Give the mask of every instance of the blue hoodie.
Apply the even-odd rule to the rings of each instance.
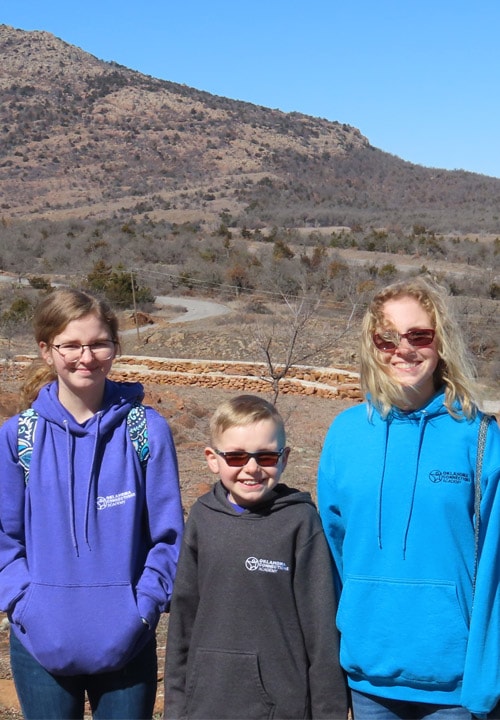
[[[183,527],[176,455],[168,423],[154,410],[146,407],[150,457],[144,474],[128,433],[126,417],[133,403],[141,400],[144,392],[140,383],[118,383],[106,380],[102,409],[81,425],[57,400],[57,382],[44,386],[33,406],[39,414],[27,487],[17,453],[18,416],[8,419],[0,430],[0,454],[3,470],[0,486],[0,608],[8,613],[14,633],[33,656],[51,673],[63,675],[99,673],[123,667],[154,635],[160,612],[165,611],[171,598]]]
[[[479,417],[472,422],[454,419],[445,409],[443,393],[438,393],[424,408],[408,413],[394,411],[384,420],[374,407],[370,417],[367,405],[355,406],[340,414],[329,429],[320,458],[318,482],[318,506],[335,563],[341,591],[337,622],[341,635],[341,661],[352,689],[385,698],[450,705],[464,705],[473,713],[489,712],[500,696],[500,608],[499,579],[500,495],[497,491],[500,474],[500,429],[491,421],[483,460],[480,556],[474,606],[472,611],[474,564],[474,483]]]

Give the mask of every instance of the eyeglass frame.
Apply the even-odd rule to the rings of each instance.
[[[392,353],[396,351],[400,345],[402,340],[405,339],[412,348],[425,348],[431,346],[436,336],[436,330],[432,328],[414,328],[405,333],[400,333],[396,331],[389,331],[385,334],[398,339],[397,343],[391,340],[386,341],[390,343],[395,347],[385,348],[378,345],[376,338],[384,339],[381,332],[373,333],[372,340],[378,351]],[[423,344],[415,344],[411,342],[410,337],[415,333],[426,333],[430,335],[430,339]]]
[[[96,358],[95,352],[92,347],[101,343],[111,343],[113,347],[111,348],[109,357],[101,359],[97,358],[100,361],[104,362],[111,359],[116,354],[116,346],[119,344],[117,340],[107,339],[94,342],[95,343],[86,344],[67,342],[56,344],[50,344],[49,347],[55,349],[64,361],[69,364],[78,363],[82,356],[86,348],[88,348],[93,357]],[[75,360],[67,360],[65,355],[61,352],[60,348],[69,345],[80,346],[80,354]]]
[[[276,467],[287,448],[288,447],[284,447],[276,451],[267,450],[269,451],[263,450],[255,452],[239,451],[221,451],[217,449],[214,449],[215,454],[223,458],[227,465],[234,468],[238,467],[240,468],[246,466],[252,457],[260,467]],[[270,465],[266,464],[264,465],[259,462],[259,456],[263,455],[267,455],[275,457],[275,463]],[[228,458],[236,459],[237,456],[246,456],[245,460],[241,465],[237,464],[232,465],[228,462]]]

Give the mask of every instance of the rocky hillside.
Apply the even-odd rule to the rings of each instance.
[[[407,228],[418,222],[438,231],[497,232],[500,180],[470,173],[423,168],[375,149],[356,127],[293,113],[286,113],[217,96],[141,74],[114,63],[105,62],[45,32],[27,32],[3,25],[0,30],[0,113],[2,132],[0,159],[1,216],[5,225],[13,220],[49,218],[56,221],[66,219],[145,217],[155,221],[216,223],[222,211],[230,212],[239,226],[260,227],[264,225],[307,226],[399,225]]]

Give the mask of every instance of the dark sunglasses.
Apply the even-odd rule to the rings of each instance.
[[[396,350],[403,338],[413,347],[421,348],[430,346],[434,340],[435,332],[433,329],[414,329],[402,334],[396,332],[374,333],[373,338],[374,345],[377,349],[386,352],[392,352]]]
[[[254,453],[242,451],[223,452],[215,449],[215,453],[223,458],[229,467],[242,467],[246,465],[252,457],[254,458],[257,464],[262,467],[273,467],[277,465],[286,448],[283,448],[278,451],[259,451]]]

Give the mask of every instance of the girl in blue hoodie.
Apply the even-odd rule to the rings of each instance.
[[[329,429],[320,458],[318,484],[318,505],[338,575],[340,598],[337,622],[341,635],[341,663],[348,676],[355,720],[407,718],[432,718],[469,719],[472,714],[484,717],[500,698],[500,492],[500,431],[495,421],[489,424],[480,479],[475,477],[479,426],[482,415],[473,401],[473,370],[458,328],[447,307],[444,292],[419,278],[388,286],[374,297],[363,320],[361,337],[361,381],[367,402],[340,414]],[[476,544],[474,502],[476,481],[482,489],[479,534]]]
[[[155,410],[140,405],[144,393],[141,384],[112,382],[107,378],[119,347],[117,318],[106,304],[79,290],[63,289],[52,291],[36,309],[34,326],[41,359],[26,379],[23,395],[33,410],[25,419],[34,431],[28,474],[23,468],[18,455],[19,415],[8,420],[0,430],[0,455],[3,467],[0,488],[0,606],[11,622],[11,667],[25,718],[83,718],[86,693],[95,718],[151,718],[156,694],[157,676],[155,629],[161,612],[165,611],[171,598],[183,526],[176,454],[168,424]],[[138,444],[145,461],[132,441],[134,418],[144,437]],[[145,423],[139,420],[145,411]]]

